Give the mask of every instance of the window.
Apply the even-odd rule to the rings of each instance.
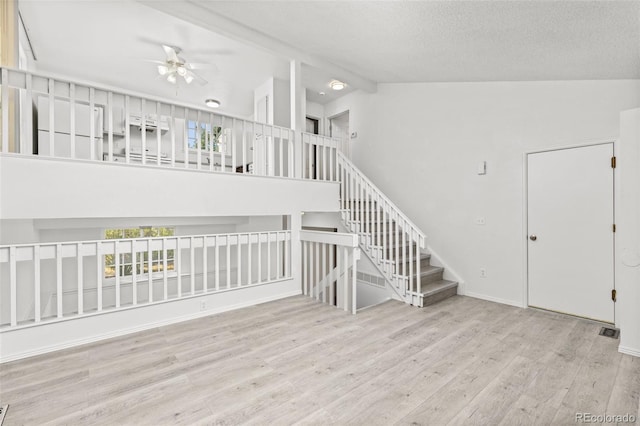
[[[188,132],[187,136],[188,142],[188,147],[191,149],[195,149],[199,148],[208,152],[213,141],[213,151],[218,152],[220,151],[222,128],[219,126],[213,126],[213,133],[211,130],[211,125],[206,123],[199,123],[199,127],[195,121],[188,121],[187,128]]]
[[[148,251],[140,252],[135,253],[135,257],[132,253],[124,253],[119,255],[119,267],[117,272],[120,277],[133,276],[134,266],[136,275],[141,275],[160,272],[164,272],[164,258],[162,250],[152,250],[150,260]],[[164,237],[174,236],[175,231],[174,228],[160,227],[143,227],[141,228],[107,229],[105,232],[105,239],[124,239],[141,238]],[[104,278],[114,278],[116,274],[115,255],[105,255],[104,274]],[[175,255],[174,250],[167,250],[167,271],[173,271],[175,267]]]

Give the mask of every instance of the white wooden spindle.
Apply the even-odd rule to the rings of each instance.
[[[195,293],[195,242],[194,237],[190,237],[190,295],[194,295]]]
[[[326,140],[325,142],[323,139],[321,148],[322,156],[322,170],[323,168],[322,175],[323,175],[322,179],[326,181],[326,180],[330,180],[328,178],[328,171],[327,167],[328,163],[326,156],[327,151]]]
[[[167,251],[167,239],[163,237],[162,242],[162,249],[163,281],[163,300],[168,300],[168,274]]]
[[[258,279],[257,283],[261,283],[263,282],[262,275],[262,262],[263,264],[262,255],[262,234],[258,232]]]
[[[170,121],[169,119],[171,146],[171,168],[175,167],[176,153],[176,119],[175,105],[171,105],[170,110]]]
[[[253,266],[252,259],[252,236],[249,232],[247,242],[247,285],[251,285],[252,283],[252,264]]]
[[[84,297],[83,267],[82,243],[77,243],[76,247],[77,275],[77,310],[79,315],[83,314],[84,310],[84,306],[83,295]]]
[[[285,258],[284,272],[286,277],[291,277],[291,264],[290,253],[291,243],[290,232],[286,232],[285,234],[284,249],[284,260]]]
[[[203,273],[203,282],[202,284],[203,292],[208,293],[209,289],[208,288],[208,253],[207,236],[203,237],[203,250],[202,254],[203,270],[202,275]]]
[[[48,81],[49,108],[49,156],[53,157],[55,154],[55,97],[54,91],[55,89],[54,84],[54,80],[50,78]]]
[[[419,238],[420,237],[416,236],[416,242],[415,240],[416,248],[416,282],[418,295],[422,293],[421,283],[420,268],[421,268],[420,261],[421,263],[420,256],[420,249]]]
[[[230,289],[231,287],[231,247],[230,238],[228,234],[226,237],[226,289]]]
[[[349,264],[348,260],[349,250],[345,247],[343,247],[342,250],[343,259],[342,260],[344,270],[343,271],[342,281],[343,299],[343,310],[348,312],[349,306],[348,300],[349,298]]]
[[[235,173],[237,165],[237,154],[236,150],[237,140],[236,134],[237,120],[236,118],[232,118],[231,139],[231,157],[232,155],[231,164],[232,168],[230,172]]]
[[[284,177],[284,151],[283,153],[284,145],[284,138],[283,131],[284,130],[280,129],[280,136],[278,145],[279,165],[278,175],[281,177]]]
[[[227,142],[227,138],[225,124],[225,118],[223,115],[221,118],[221,128],[220,137],[221,141],[220,145],[221,169],[222,172],[226,172],[226,162]]]
[[[34,139],[33,130],[33,108],[26,108],[26,113],[24,119],[25,127],[24,125],[25,131],[20,133],[23,137],[22,148],[20,152],[24,154],[33,154],[33,143]],[[33,105],[32,78],[32,74],[26,74],[25,89],[25,105]]]
[[[182,296],[182,260],[181,239],[176,237],[176,248],[174,254],[175,259],[174,262],[174,268],[177,274],[177,289],[178,297],[181,298]]]
[[[152,247],[151,240],[149,237],[147,240],[147,270],[148,292],[148,303],[152,303],[154,299],[153,296],[153,264]]]
[[[197,161],[196,168],[197,170],[201,170],[202,157],[201,136],[201,111],[198,110],[196,116],[195,131],[195,135],[196,163]]]
[[[214,130],[214,117],[213,113],[209,113],[209,124],[208,139],[209,145],[208,143],[209,161],[209,170],[214,172],[214,165],[215,161],[214,154],[214,145],[215,141]]]
[[[119,245],[117,241],[114,241],[114,254],[115,280],[115,306],[116,308],[120,307],[121,295],[121,291],[120,280],[121,276],[120,267],[120,260]]]
[[[281,275],[280,276],[281,266],[282,268],[281,256],[280,247],[281,249],[279,238],[279,232],[276,231],[275,234],[276,239],[275,243],[276,259],[276,264],[275,279],[279,279]]]
[[[141,161],[144,166],[146,163],[146,153],[147,149],[146,140],[146,101],[143,97],[140,102],[141,102],[141,124],[140,128],[141,146]]]
[[[101,252],[102,244],[99,240],[96,243],[96,271],[97,293],[97,311],[101,312],[103,308],[103,288],[104,264],[102,254]]]
[[[134,306],[138,304],[137,285],[138,274],[137,270],[139,265],[138,260],[136,248],[136,240],[132,238],[131,245],[132,249],[131,252],[132,274],[132,303]]]
[[[1,73],[2,83],[1,98],[2,122],[2,152],[7,153],[9,152],[9,94],[10,89],[9,82],[8,71],[6,68],[2,68]],[[51,122],[51,116],[50,119]],[[50,153],[51,156],[51,150]]]
[[[162,151],[161,142],[161,103],[156,101],[156,117],[157,121],[156,132],[156,165],[160,166],[161,164]],[[165,298],[166,301],[166,295]]]
[[[308,253],[308,241],[302,241],[301,244],[302,271],[302,286],[303,294],[306,295],[308,294],[307,290],[308,282],[308,261],[307,257]]]
[[[247,149],[246,130],[246,122],[244,119],[242,122],[242,172],[246,174],[247,172],[248,174],[247,162],[247,158],[246,153]]]
[[[107,94],[107,120],[108,142],[108,161],[113,162],[114,147],[113,122],[114,124],[113,115],[113,93],[109,91]]]
[[[327,277],[328,273],[327,256],[326,252],[327,250],[327,245],[322,243],[321,248],[321,259],[322,271],[321,276],[324,282],[324,278]],[[324,303],[328,303],[328,295],[325,287],[323,283],[322,292],[322,298]]]
[[[271,271],[272,273],[271,266],[271,234],[269,231],[267,234],[266,232],[267,242],[267,281],[271,281]]]
[[[56,248],[56,302],[57,308],[56,313],[58,318],[63,318],[63,301],[62,278],[62,245],[57,243]]]
[[[189,124],[189,113],[188,108],[184,107],[184,115],[183,138],[183,142],[184,164],[184,169],[189,168],[189,163],[190,157],[188,136]]]
[[[90,141],[90,160],[97,160],[96,147],[96,133],[95,135],[96,128],[95,113],[96,115],[95,106],[95,90],[92,86],[89,90],[89,111]]]
[[[358,260],[356,254],[357,248],[351,248],[352,257],[351,272],[351,280],[350,278],[351,284],[351,313],[355,316],[357,309],[357,262]]]
[[[411,292],[413,292],[417,289],[414,288],[413,281],[414,281],[413,276],[413,251],[412,246],[413,234],[412,231],[409,235],[408,241],[409,245],[408,247],[409,265],[409,288]]]
[[[320,291],[321,271],[321,267],[320,263],[321,255],[321,243],[315,242],[315,269],[316,275],[314,279],[316,291],[315,292],[315,299],[319,301],[320,299]]]
[[[220,272],[219,251],[219,239],[217,235],[215,238],[215,255],[214,253],[215,259],[215,287],[216,291],[219,291],[220,287]]]
[[[126,95],[125,96],[124,110],[125,118],[125,163],[130,163],[131,144],[131,140],[130,121],[131,120],[130,113],[130,96]]]
[[[309,293],[310,298],[314,298],[316,290],[315,273],[315,250],[316,244],[313,242],[309,242],[309,280],[310,284]]]
[[[10,322],[11,326],[17,326],[17,271],[16,246],[9,246],[9,269],[10,291]],[[62,297],[61,296],[61,289],[58,293],[58,298]],[[5,82],[4,78],[2,82]],[[3,90],[4,93],[4,87]]]
[[[237,287],[240,287],[242,282],[242,276],[241,272],[242,270],[242,265],[241,260],[242,262],[241,253],[241,236],[239,233],[237,236],[236,257],[236,271],[237,269],[236,275]]]
[[[34,322],[38,324],[41,320],[41,275],[40,252],[40,245],[34,245],[33,250],[33,258],[34,280]]]
[[[69,105],[70,109],[69,114],[69,126],[70,148],[70,157],[74,159],[76,158],[76,126],[75,122],[76,116],[76,88],[74,83],[70,83],[69,88]],[[89,114],[89,118],[91,118],[93,114]]]

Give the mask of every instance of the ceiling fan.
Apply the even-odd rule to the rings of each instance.
[[[182,50],[178,47],[165,45],[161,45],[166,55],[166,61],[152,61],[158,64],[157,67],[158,74],[163,77],[170,83],[177,84],[179,78],[182,78],[188,84],[192,83],[195,79],[200,85],[205,85],[209,82],[193,71],[194,69],[207,67],[207,64],[196,64],[187,62],[185,59],[179,56]]]

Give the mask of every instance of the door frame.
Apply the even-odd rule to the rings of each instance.
[[[612,144],[614,157],[618,155],[618,138],[610,138],[597,140],[585,141],[580,143],[555,146],[544,149],[537,149],[524,152],[522,158],[523,166],[522,171],[523,193],[522,228],[522,237],[521,242],[523,249],[523,256],[522,260],[523,270],[522,289],[523,293],[522,300],[522,307],[526,309],[530,308],[528,299],[529,279],[529,272],[528,219],[528,155],[533,154],[594,146]],[[616,184],[617,176],[617,169],[613,169],[613,198],[612,202],[614,223],[617,221],[616,216],[617,188]],[[613,252],[613,287],[616,288],[616,260],[615,241],[616,235],[614,231],[612,248]],[[614,301],[614,323],[617,328],[616,304]]]

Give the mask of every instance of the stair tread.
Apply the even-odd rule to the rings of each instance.
[[[436,294],[442,291],[457,287],[458,283],[454,281],[446,280],[441,280],[439,281],[433,282],[422,286],[422,296],[427,297]]]
[[[442,267],[431,265],[429,265],[420,269],[420,277],[424,277],[442,272],[444,271],[444,268]],[[399,274],[399,276],[406,279],[409,275],[403,275]],[[415,276],[415,269],[413,275]],[[408,272],[408,267],[407,270]]]

